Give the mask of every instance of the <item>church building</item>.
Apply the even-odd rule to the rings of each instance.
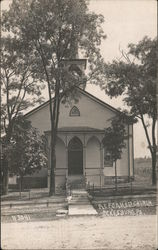
[[[85,176],[88,183],[100,187],[104,186],[107,177],[115,176],[115,168],[109,153],[104,148],[102,142],[104,135],[105,128],[109,127],[111,123],[110,119],[116,116],[120,112],[116,109],[87,92],[81,88],[77,87],[78,98],[78,102],[73,101],[69,104],[60,103],[60,110],[56,149],[56,159],[55,180],[56,190],[65,189],[66,181],[68,179],[70,183],[79,183]],[[123,149],[122,158],[117,161],[117,176],[124,177],[130,177],[134,175],[133,138],[133,125],[126,125],[126,136],[125,138],[126,148]],[[50,125],[49,100],[40,106],[34,109],[25,115],[26,118],[31,121],[33,127],[37,128],[41,134],[45,134],[48,138],[48,142],[50,145]],[[77,59],[72,62],[80,67],[85,67],[83,59]],[[45,173],[48,179],[47,184],[49,187],[50,179],[50,160],[48,168]],[[52,104],[53,106],[53,99]]]

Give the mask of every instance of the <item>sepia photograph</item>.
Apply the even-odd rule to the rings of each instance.
[[[75,249],[80,250],[158,250],[158,204],[157,193],[158,181],[157,110],[158,105],[157,72],[158,61],[157,52],[157,0],[1,0],[1,62],[0,103],[1,125],[0,151],[1,171],[0,193],[1,201],[1,226],[0,249],[5,250],[71,250]]]

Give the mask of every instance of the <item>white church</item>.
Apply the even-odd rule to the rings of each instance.
[[[65,188],[67,178],[70,183],[79,183],[82,179],[86,177],[87,182],[91,185],[102,187],[106,184],[106,177],[111,177],[115,176],[115,168],[110,156],[103,146],[102,141],[104,137],[104,132],[105,128],[109,127],[111,123],[110,119],[117,115],[119,111],[111,106],[92,95],[81,88],[77,87],[77,91],[79,95],[78,102],[72,101],[70,105],[61,103],[60,108],[59,122],[57,135],[56,154],[56,159],[55,180],[56,190],[61,190]],[[127,133],[125,138],[126,148],[123,149],[122,158],[117,161],[117,176],[124,177],[133,177],[134,173],[133,139],[133,125],[126,125],[126,129]],[[37,128],[41,134],[45,134],[48,138],[48,142],[50,145],[50,125],[49,104],[49,100],[40,106],[34,109],[25,115],[26,118],[31,121],[33,127]],[[80,70],[84,69],[86,64],[84,59],[76,59],[72,61]],[[47,177],[47,184],[49,187],[50,179],[50,161],[49,164],[48,169],[42,173]],[[53,99],[52,104],[53,106]]]

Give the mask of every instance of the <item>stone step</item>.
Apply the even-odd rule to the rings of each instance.
[[[78,200],[78,201],[82,200],[80,201],[84,200],[88,200],[88,198],[87,197],[83,197],[75,196],[77,197],[72,196],[73,201],[74,200]]]
[[[71,193],[72,196],[76,198],[83,198],[87,197],[87,195],[81,194],[82,195],[73,194]]]
[[[79,196],[75,195],[77,196],[72,195],[72,198],[78,200],[83,200],[81,199],[85,200],[83,199],[88,199],[88,196]]]
[[[83,202],[89,202],[91,201],[87,198],[81,199],[76,199],[72,197],[69,201],[78,202],[76,203]]]
[[[87,195],[88,194],[86,190],[84,189],[75,189],[77,190],[73,189],[71,192],[74,194],[86,194]]]
[[[89,201],[85,202],[87,201],[77,202],[71,201],[67,204],[72,205],[76,205],[76,206],[80,205],[78,206],[83,205],[90,205],[91,203]]]
[[[78,204],[76,205],[70,204],[69,207],[69,215],[97,215],[97,211],[95,210],[91,204],[87,204],[87,205],[85,204],[81,205],[83,204],[79,205]]]
[[[77,189],[75,190],[85,189],[85,184],[78,184],[74,183],[76,184],[68,184],[71,189]]]
[[[86,197],[89,195],[86,193],[78,193],[80,192],[76,193],[78,192],[72,192],[71,190],[71,194],[74,196],[76,196],[80,197],[78,196],[83,197],[81,196]]]
[[[81,184],[75,185],[77,184],[71,185],[70,183],[70,188],[73,189],[78,189],[85,188],[85,185]]]

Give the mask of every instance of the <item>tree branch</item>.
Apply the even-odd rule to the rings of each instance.
[[[9,79],[7,75],[7,72],[6,75],[6,99],[7,109],[9,124],[11,120],[10,114],[9,101],[9,88],[8,90],[9,86]]]
[[[24,91],[28,91],[25,89],[25,84],[31,74],[31,73],[26,76],[26,75],[28,71],[29,65],[24,72],[22,76],[21,82],[19,88],[18,94],[17,95],[13,106],[11,110],[11,116],[12,116],[14,112],[18,101],[22,90],[24,87]]]
[[[147,128],[145,124],[144,118],[142,114],[139,115],[141,115],[141,119],[145,132],[148,143],[151,154],[152,156],[153,150],[149,136]]]
[[[18,104],[17,109],[15,113],[14,118],[16,118],[19,111],[20,111],[20,107],[25,97],[27,91],[26,90],[25,88],[24,91],[24,92],[20,102],[19,101],[19,106]]]
[[[153,152],[156,153],[156,142],[155,133],[156,119],[154,115],[152,125],[152,142],[153,148]]]
[[[40,56],[42,60],[43,67],[45,72],[46,78],[47,79],[48,91],[50,103],[49,108],[50,106],[50,110],[51,122],[53,119],[52,111],[51,98],[52,98],[51,95],[51,84],[49,78],[49,77],[46,66],[43,52],[41,44],[39,40],[36,42],[38,42],[40,49],[38,47],[35,41],[34,44],[35,44],[37,51],[38,51]]]
[[[14,70],[7,76],[9,77],[13,77],[11,76],[15,75],[15,70]]]

